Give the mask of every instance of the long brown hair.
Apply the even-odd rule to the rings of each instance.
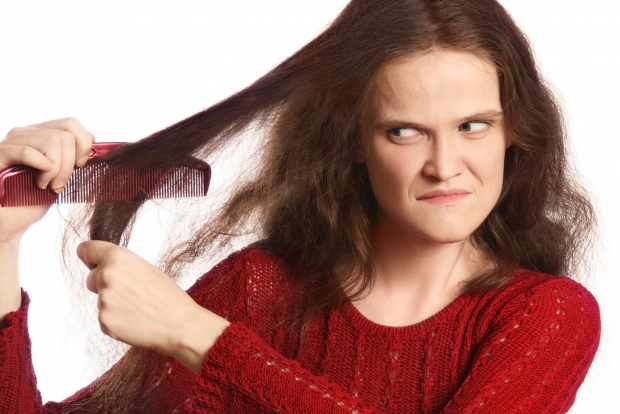
[[[265,131],[260,146],[261,168],[240,180],[218,213],[177,246],[164,259],[163,269],[172,276],[178,274],[184,265],[225,248],[237,236],[252,230],[256,240],[295,266],[311,270],[295,283],[309,291],[309,304],[298,318],[303,322],[343,300],[342,288],[353,292],[349,299],[358,297],[374,283],[370,237],[377,206],[364,165],[354,162],[359,138],[374,107],[376,79],[382,68],[395,59],[436,48],[473,52],[494,62],[499,73],[501,97],[507,133],[514,144],[506,152],[504,186],[496,207],[471,238],[496,267],[492,271],[477,276],[463,285],[463,294],[488,291],[508,280],[517,266],[552,274],[576,274],[585,266],[595,220],[593,209],[584,190],[576,183],[569,163],[565,130],[561,110],[538,70],[528,41],[502,6],[494,0],[353,0],[323,33],[247,88],[209,108],[110,155],[108,161],[123,168],[146,170],[184,164],[190,155],[209,160],[212,155],[250,136],[241,134],[252,127]],[[148,403],[141,393],[144,353],[134,348],[110,374],[98,382],[93,399],[108,411],[128,412]],[[90,238],[125,244],[136,214],[144,200],[97,204],[90,209]]]

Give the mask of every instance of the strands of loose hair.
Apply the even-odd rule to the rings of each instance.
[[[474,53],[494,63],[499,73],[501,97],[507,133],[513,144],[506,152],[504,186],[496,207],[472,237],[472,241],[495,265],[492,270],[476,276],[462,286],[463,295],[486,291],[504,283],[518,266],[553,274],[577,274],[586,266],[596,218],[585,191],[577,184],[569,163],[562,114],[548,87],[540,77],[528,41],[501,5],[494,0],[353,0],[322,34],[244,90],[199,113],[135,143],[124,146],[107,161],[123,168],[146,170],[181,165],[192,155],[209,161],[212,155],[253,137],[244,133],[252,126],[265,131],[259,145],[260,168],[240,180],[219,211],[163,257],[162,269],[175,278],[187,264],[225,249],[238,237],[252,234],[256,240],[302,271],[294,273],[292,283],[307,292],[308,304],[295,315],[300,333],[312,317],[347,299],[360,298],[374,283],[370,235],[378,206],[371,189],[365,165],[354,162],[360,137],[367,129],[375,108],[376,80],[382,69],[397,59],[431,50],[449,49]],[[96,383],[87,405],[101,407],[107,412],[145,412],[157,405],[157,396],[144,391],[147,351],[132,348],[123,359]],[[145,200],[93,205],[87,214],[91,238],[126,245],[136,213]]]

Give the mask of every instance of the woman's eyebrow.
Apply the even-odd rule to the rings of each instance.
[[[464,122],[479,119],[485,119],[498,120],[502,118],[503,118],[504,114],[502,111],[494,110],[484,110],[486,111],[479,112],[462,118],[462,122]]]
[[[405,126],[424,129],[425,127],[422,123],[414,122],[408,120],[397,118],[385,118],[383,119],[378,119],[374,126],[374,127],[379,129],[388,128],[392,128],[395,126]],[[463,117],[456,122],[461,123],[474,120],[499,120],[503,118],[504,114],[502,111],[494,110],[485,110]]]

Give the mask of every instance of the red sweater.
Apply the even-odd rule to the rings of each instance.
[[[435,315],[422,322],[407,327],[386,327],[367,320],[349,301],[315,318],[309,328],[306,347],[300,346],[298,330],[287,330],[286,318],[292,306],[275,306],[288,288],[289,268],[267,251],[248,248],[231,256],[199,279],[188,292],[197,302],[231,321],[231,325],[210,351],[199,374],[195,374],[170,357],[164,372],[153,373],[152,385],[160,388],[161,413],[182,412],[205,413],[261,413],[274,412],[297,413],[503,413],[515,411],[533,413],[564,413],[569,409],[594,357],[600,338],[600,315],[596,300],[584,287],[571,279],[522,270],[517,271],[509,282],[487,293],[461,296]],[[0,333],[0,413],[61,412],[67,402],[78,400],[90,391],[88,387],[63,402],[42,404],[31,361],[27,322],[28,298],[24,292],[23,308],[8,315],[6,325]]]

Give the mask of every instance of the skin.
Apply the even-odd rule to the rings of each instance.
[[[88,241],[79,245],[77,251],[78,256],[91,270],[86,281],[87,288],[98,296],[99,322],[103,333],[117,340],[136,346],[153,350],[174,357],[195,372],[199,372],[207,353],[228,326],[229,322],[197,304],[192,298],[164,273],[128,249],[110,243],[99,241]]]
[[[508,145],[503,128],[497,73],[492,64],[474,55],[440,50],[400,60],[387,67],[380,78],[379,109],[373,131],[364,137],[358,161],[367,163],[373,189],[381,208],[373,233],[374,259],[378,283],[365,299],[354,303],[370,320],[388,325],[410,324],[432,315],[454,299],[457,283],[487,265],[468,240],[494,206],[501,190],[504,152]],[[113,338],[131,345],[147,348],[176,358],[195,372],[199,371],[209,350],[229,325],[227,321],[197,304],[163,272],[127,249],[103,241],[88,241],[79,245],[77,255],[90,270],[86,283],[89,290],[98,295],[99,321],[103,332]],[[30,165],[42,170],[37,179],[38,186],[60,189],[65,185],[75,165],[83,163],[94,138],[76,119],[64,119],[12,130],[0,144],[0,168],[16,164]],[[17,264],[19,245],[22,234],[48,210],[44,207],[0,208],[0,327],[7,313],[19,309],[21,302]],[[465,195],[423,200],[418,199],[431,190],[464,189]]]
[[[374,262],[377,273],[376,285],[366,298],[354,303],[363,315],[379,324],[396,326],[409,325],[423,320],[436,313],[457,297],[459,283],[490,265],[469,241],[471,235],[486,218],[498,200],[502,186],[505,150],[510,144],[505,134],[497,71],[492,63],[471,53],[442,50],[435,50],[400,60],[389,65],[379,77],[378,90],[378,110],[372,131],[363,138],[359,161],[366,162],[373,190],[380,207],[373,234]],[[462,195],[425,198],[431,191],[461,189]]]

